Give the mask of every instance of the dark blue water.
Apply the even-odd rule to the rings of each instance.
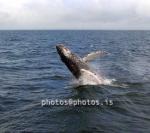
[[[108,133],[150,133],[150,31],[0,31],[0,132],[14,133],[19,132],[28,132],[43,133],[52,132],[57,133],[61,132],[68,133],[75,133],[86,132],[93,133],[97,132]],[[79,55],[82,56],[92,51],[99,50],[104,50],[110,53],[108,56],[93,61],[93,63],[101,72],[106,77],[110,79],[116,79],[118,84],[126,84],[128,87],[103,86],[105,85],[95,86],[88,86],[76,87],[71,84],[72,80],[72,76],[65,66],[60,60],[55,48],[57,43],[63,43],[73,51]],[[41,99],[69,99],[98,99],[102,101],[107,98],[113,100],[113,106],[108,106],[94,107],[88,106],[57,106],[41,107]]]

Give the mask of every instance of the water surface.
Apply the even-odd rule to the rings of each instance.
[[[85,132],[122,133],[150,133],[150,31],[0,31],[0,132],[32,132],[37,133],[56,132],[54,133],[64,132],[73,133]],[[102,75],[110,79],[116,79],[118,84],[126,84],[127,88],[120,87],[99,85],[101,86],[89,86],[75,87],[71,84],[73,79],[71,74],[65,66],[60,60],[55,48],[57,43],[63,43],[73,51],[82,57],[89,52],[97,50],[104,50],[110,53],[109,55],[96,60],[91,63]],[[113,106],[92,107],[77,106],[79,107],[67,106],[41,107],[41,99],[51,99],[98,99],[102,101],[108,98],[109,99],[113,100]]]

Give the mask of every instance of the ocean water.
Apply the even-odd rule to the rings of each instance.
[[[150,133],[150,31],[71,31],[58,31],[0,31],[0,133],[26,133],[30,132],[37,133],[58,133],[62,132],[67,133],[94,133],[98,132],[107,133]],[[104,85],[92,86],[75,86],[73,83],[74,79],[72,75],[66,67],[60,60],[55,47],[58,43],[62,43],[77,54],[82,57],[91,51],[102,50],[109,52],[107,56],[94,60],[90,64],[99,74],[109,79],[116,79],[115,83],[119,86]],[[41,100],[45,99],[94,99],[103,102],[107,99],[113,101],[113,105],[93,106],[41,106]]]

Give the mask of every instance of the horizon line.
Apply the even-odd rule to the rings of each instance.
[[[69,31],[73,30],[74,31],[81,30],[85,31],[83,30],[87,31],[85,30],[89,30],[93,31],[91,30],[96,31],[150,31],[150,29],[46,29],[42,28],[44,29],[0,29],[0,31],[11,31],[15,30],[13,31],[26,30],[27,31],[32,30],[37,31],[35,30],[39,30],[43,31],[41,30],[50,31],[60,31],[64,30]]]

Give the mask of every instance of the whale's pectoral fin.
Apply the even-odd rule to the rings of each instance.
[[[103,55],[109,54],[107,52],[103,51],[95,51],[97,52],[93,52],[86,55],[83,59],[83,61],[88,62],[93,60],[97,58],[98,57],[105,56]]]

